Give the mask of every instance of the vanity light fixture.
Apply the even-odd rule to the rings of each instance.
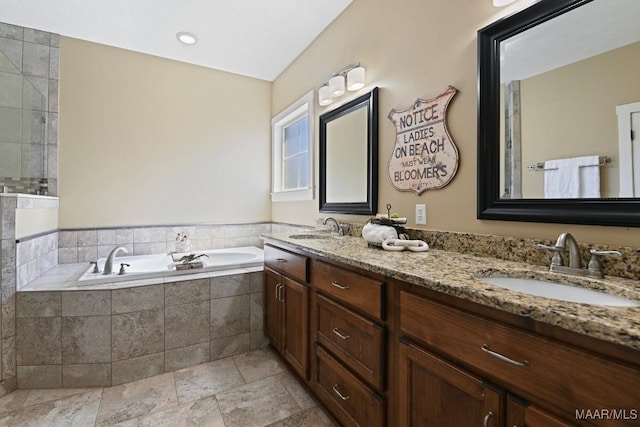
[[[197,39],[195,35],[191,33],[183,31],[176,34],[176,38],[182,43],[188,45],[192,45],[196,43]]]
[[[345,79],[344,75],[335,75],[329,79],[329,86],[330,92],[332,97],[339,97],[345,93]]]
[[[329,81],[323,84],[318,91],[318,101],[320,106],[326,106],[332,104],[334,98],[341,96],[344,94],[346,90],[353,91],[359,90],[365,86],[365,68],[358,63],[347,66],[339,72],[333,74]]]
[[[331,104],[332,103],[331,94],[329,86],[326,84],[319,89],[318,93],[319,105],[322,106],[326,106]]]

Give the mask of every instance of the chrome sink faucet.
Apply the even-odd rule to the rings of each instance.
[[[323,224],[325,225],[330,221],[332,221],[335,225],[335,232],[337,232],[342,237],[345,233],[345,227],[343,227],[347,224],[340,224],[339,221],[332,217],[328,217],[323,220]],[[332,226],[332,230],[333,232],[333,228]]]
[[[602,251],[594,249],[590,249],[591,258],[586,269],[582,267],[582,262],[578,244],[575,238],[569,232],[563,232],[557,239],[555,246],[551,246],[540,244],[536,245],[537,248],[546,249],[553,254],[549,272],[569,274],[581,276],[589,276],[599,278],[603,277],[602,269],[598,256],[620,257],[621,253],[617,251]],[[569,266],[565,266],[562,254],[567,248],[569,251]]]
[[[103,275],[107,275],[112,274],[113,270],[113,261],[116,256],[121,252],[125,253],[129,253],[126,247],[122,246],[119,247],[117,247],[111,251],[105,262],[104,268]]]

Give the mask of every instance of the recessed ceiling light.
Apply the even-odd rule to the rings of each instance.
[[[197,39],[195,35],[191,33],[187,32],[177,32],[176,37],[180,42],[184,44],[191,45],[195,44],[197,41]]]

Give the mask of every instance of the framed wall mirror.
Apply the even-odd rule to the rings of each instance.
[[[587,224],[640,227],[640,78],[640,28],[637,24],[640,8],[638,0],[556,0],[537,2],[530,7],[487,26],[478,32],[478,219]]]
[[[377,211],[378,184],[378,88],[374,88],[372,91],[320,116],[319,144],[320,168],[320,183],[319,212],[370,215]]]

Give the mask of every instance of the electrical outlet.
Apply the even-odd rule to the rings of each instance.
[[[415,223],[418,225],[426,225],[426,205],[424,204],[416,204],[415,211]]]

